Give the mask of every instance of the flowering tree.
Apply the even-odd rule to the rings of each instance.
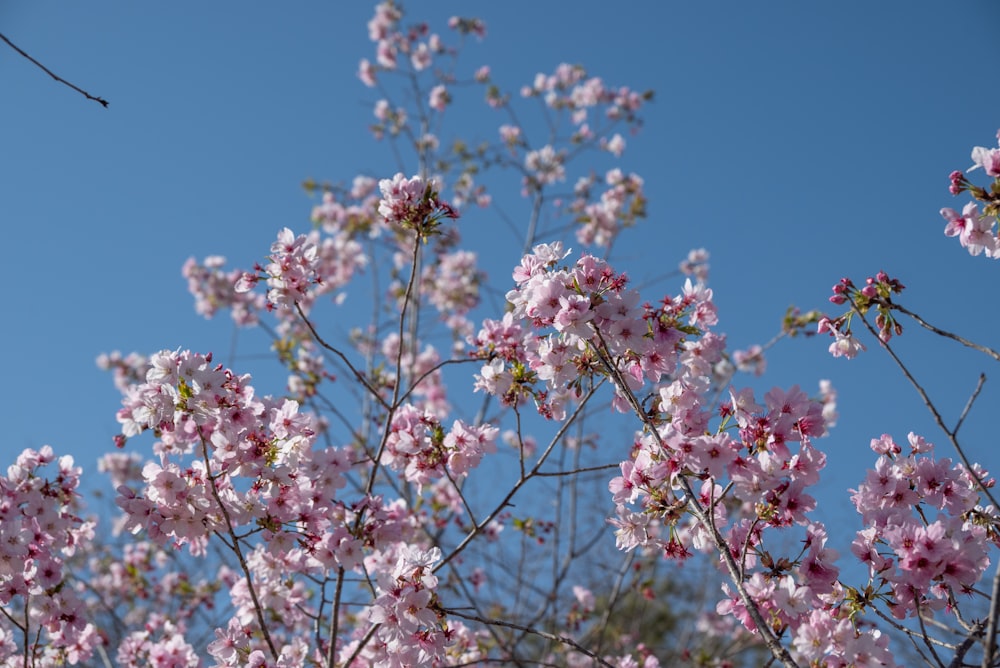
[[[851,497],[863,523],[846,556],[866,568],[868,581],[846,582],[811,493],[827,460],[819,444],[836,421],[835,390],[821,381],[815,398],[798,386],[772,389],[761,396],[737,385],[739,372],[763,374],[765,346],[731,352],[718,325],[705,250],[693,250],[679,265],[673,292],[642,296],[610,258],[616,238],[645,216],[643,180],[618,166],[650,94],[610,85],[577,66],[562,65],[512,95],[498,88],[486,66],[465,74],[458,58],[462,41],[486,35],[481,20],[453,17],[446,38],[423,23],[408,25],[398,4],[384,3],[368,25],[376,56],[359,64],[359,79],[378,94],[371,133],[391,146],[402,171],[391,177],[357,176],[348,186],[305,184],[318,198],[309,232],[279,231],[266,259],[249,270],[227,269],[221,256],[189,261],[183,269],[199,313],[209,318],[227,308],[237,326],[264,328],[289,379],[279,395],[259,394],[249,376],[188,349],[99,359],[123,394],[117,452],[103,458],[121,514],[109,529],[87,520],[78,500],[79,467],[48,449],[24,452],[1,480],[0,659],[7,665],[201,666],[674,665],[894,666],[904,654],[934,666],[1000,665],[996,644],[1000,575],[989,592],[981,586],[997,544],[996,506],[987,472],[967,459],[955,426],[950,427],[889,343],[907,320],[1000,360],[998,353],[928,323],[898,302],[903,283],[880,272],[860,287],[845,277],[831,299],[844,315],[788,312],[779,337],[816,331],[832,335],[831,354],[853,358],[865,349],[855,331],[867,329],[917,388],[959,461],[938,454],[927,438],[910,433],[905,451],[889,434],[872,440],[875,459]],[[483,179],[494,175],[501,194],[511,174],[527,204],[521,257],[512,259],[512,280],[492,307],[488,285],[459,231],[493,201]],[[1000,256],[995,223],[1000,200],[1000,149],[976,148],[972,159],[995,181],[987,190],[955,171],[951,191],[971,194],[985,208],[945,209],[946,230],[975,255]],[[474,147],[441,131],[460,92],[476,87],[499,118],[496,141]],[[370,321],[339,338],[330,335],[340,302],[358,297],[372,304]],[[540,129],[522,122],[524,108],[541,110]],[[574,256],[563,235],[588,249]]]

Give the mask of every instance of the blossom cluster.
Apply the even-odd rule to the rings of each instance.
[[[187,260],[182,269],[183,276],[187,279],[189,292],[194,295],[196,312],[206,318],[212,318],[221,309],[228,308],[235,323],[241,326],[253,326],[259,323],[259,313],[268,306],[264,295],[237,291],[233,289],[244,273],[237,269],[226,271],[224,267],[226,260],[223,256],[213,255],[206,258],[200,263],[192,257]]]
[[[978,205],[974,202],[966,203],[961,213],[947,207],[941,209],[940,213],[947,222],[944,232],[947,237],[958,237],[960,243],[973,256],[984,255],[989,258],[995,259],[1000,258],[1000,232],[997,228],[997,218],[1000,213],[1000,148],[976,147],[972,151],[973,164],[967,171],[983,168],[986,175],[994,179],[988,189],[974,185],[962,171],[953,171],[950,175],[950,191],[954,196],[966,191],[985,206],[981,214]],[[996,136],[1000,143],[1000,130]]]
[[[868,567],[873,589],[877,595],[892,593],[891,613],[899,619],[917,615],[927,609],[940,610],[952,604],[954,595],[969,592],[980,579],[989,564],[988,549],[990,543],[999,544],[1000,538],[995,532],[997,508],[980,506],[980,490],[995,485],[983,469],[968,470],[961,464],[953,464],[950,458],[935,458],[932,444],[911,432],[908,437],[910,452],[904,457],[901,449],[888,434],[872,441],[872,448],[879,456],[874,468],[868,471],[865,479],[853,493],[852,499],[866,528],[858,532],[851,548],[854,555]]]
[[[266,282],[268,308],[291,309],[295,304],[307,313],[316,297],[339,288],[348,283],[355,273],[366,265],[366,260],[359,244],[347,235],[339,234],[325,237],[321,240],[317,231],[296,235],[287,227],[279,232],[277,240],[272,244],[269,262],[265,267],[255,267],[259,273],[244,272],[235,283],[234,290],[236,294],[249,293],[263,277]]]
[[[478,466],[484,454],[496,451],[495,440],[499,430],[491,425],[469,425],[457,419],[447,432],[435,416],[410,404],[404,404],[394,413],[381,460],[395,470],[403,470],[405,478],[421,487],[447,474],[452,480],[460,480],[467,476],[470,470]]]
[[[711,290],[688,280],[681,295],[664,299],[660,305],[640,304],[638,291],[627,288],[628,278],[600,259],[584,253],[572,268],[559,265],[568,254],[559,243],[537,245],[513,272],[516,288],[506,295],[513,308],[501,321],[487,320],[472,342],[477,356],[488,361],[477,376],[476,387],[499,396],[508,404],[517,404],[531,397],[545,417],[563,419],[567,401],[584,393],[583,378],[596,375],[622,379],[633,390],[641,386],[646,378],[655,383],[676,372],[679,358],[708,360],[721,351],[721,339],[712,335],[686,341],[688,335],[717,322]],[[620,386],[614,405],[624,413],[631,409]]]
[[[433,567],[441,558],[441,550],[436,547],[426,551],[415,548],[404,548],[391,572],[380,571],[378,585],[379,596],[375,599],[369,614],[370,620],[379,626],[379,648],[389,659],[381,662],[393,665],[428,665],[443,656],[445,648],[450,642],[450,632],[441,625],[442,614],[438,606],[435,595],[438,579],[433,573]]]
[[[646,198],[643,192],[643,179],[635,174],[624,174],[618,167],[606,172],[604,181],[607,186],[597,201],[591,201],[590,191],[594,184],[594,177],[580,179],[575,188],[576,197],[570,206],[570,211],[576,215],[581,226],[577,228],[576,237],[580,243],[602,247],[609,247],[615,238],[622,230],[633,226],[641,218],[645,217]]]
[[[425,234],[434,227],[443,218],[457,218],[458,214],[452,209],[450,205],[439,197],[436,186],[433,181],[428,181],[418,176],[408,178],[399,172],[391,179],[383,179],[378,183],[382,196],[377,210],[388,224],[417,230]]]
[[[81,470],[68,455],[57,457],[49,445],[37,450],[25,449],[0,479],[0,606],[6,619],[12,625],[0,624],[0,663],[6,666],[55,666],[88,660],[101,641],[98,629],[89,620],[84,602],[70,577],[66,562],[93,540],[95,524],[79,517],[78,488]]]
[[[153,447],[159,458],[138,468],[131,457],[116,456],[105,464],[120,482],[117,502],[126,514],[120,528],[137,534],[140,530],[160,547],[185,546],[193,556],[205,555],[210,536],[223,535],[240,554],[245,573],[222,571],[235,612],[227,626],[216,628],[216,639],[207,650],[221,666],[258,665],[295,666],[315,651],[317,660],[328,648],[303,643],[317,614],[306,583],[345,571],[371,572],[380,578],[380,591],[370,603],[370,618],[378,625],[380,642],[364,646],[334,638],[342,661],[354,655],[359,665],[389,665],[400,656],[438,657],[447,648],[458,656],[474,656],[478,640],[458,623],[443,624],[441,611],[432,611],[430,594],[436,581],[428,570],[419,571],[409,550],[422,544],[415,519],[402,500],[386,505],[378,495],[364,495],[351,502],[341,496],[351,464],[346,449],[315,447],[315,420],[298,410],[297,402],[256,397],[248,376],[239,376],[196,353],[163,351],[151,357],[145,381],[129,387],[119,418],[126,439],[151,430],[159,438]],[[475,426],[456,421],[447,434],[436,419],[406,404],[396,412],[382,460],[388,467],[406,468],[406,477],[418,484],[435,482],[446,469],[455,480],[465,476],[493,446],[497,430],[487,425]],[[187,656],[182,615],[166,635],[161,626],[133,633],[120,651],[124,665],[141,665],[166,652],[179,657]],[[268,623],[278,659],[275,664],[261,638],[263,609],[282,621]],[[113,569],[107,577],[131,577],[144,571],[133,569]],[[424,566],[440,559],[440,550]],[[363,636],[364,625],[354,627]]]

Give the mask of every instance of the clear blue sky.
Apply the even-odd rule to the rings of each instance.
[[[225,317],[208,323],[196,315],[179,270],[186,258],[221,253],[241,267],[261,259],[281,226],[306,231],[311,203],[298,186],[305,177],[347,182],[359,172],[390,177],[396,170],[389,151],[365,133],[376,95],[355,79],[357,61],[373,54],[365,26],[374,5],[361,2],[265,2],[147,3],[99,0],[43,3],[8,0],[0,7],[0,31],[64,78],[111,102],[107,110],[55,82],[4,45],[0,45],[0,219],[6,246],[0,413],[4,427],[3,462],[25,447],[51,444],[93,471],[96,455],[110,448],[119,396],[93,361],[103,351],[144,352],[180,347],[226,353],[234,330]],[[580,63],[610,83],[656,90],[642,134],[630,139],[623,166],[645,177],[650,218],[623,239],[614,263],[640,279],[669,271],[693,246],[709,248],[721,327],[736,348],[767,341],[788,305],[825,309],[830,286],[845,274],[860,280],[882,268],[907,284],[906,303],[929,318],[996,346],[999,321],[994,306],[1000,265],[970,256],[943,233],[938,208],[963,204],[947,193],[949,171],[970,166],[970,147],[992,143],[1000,123],[1000,90],[995,86],[1000,5],[990,0],[963,2],[609,2],[577,0],[571,3],[408,3],[410,18],[427,18],[440,31],[451,14],[477,12],[488,23],[488,39],[467,49],[468,65],[490,64],[498,81],[513,89],[561,62]],[[876,349],[854,363],[827,358],[825,339],[784,343],[771,354],[766,386],[799,384],[812,393],[819,378],[831,378],[841,394],[839,428],[821,444],[831,454],[826,493],[856,485],[871,458],[868,439],[887,431],[902,439],[911,428],[944,445],[919,402]],[[899,343],[953,420],[987,362],[929,340],[913,329]],[[990,382],[964,432],[975,451],[992,452],[992,410],[1000,395],[1000,374]],[[473,211],[463,220],[469,241],[483,249],[502,226],[491,211]],[[494,138],[496,122],[486,114],[459,119],[475,139]],[[491,284],[506,290],[515,253],[490,263]],[[264,346],[245,343],[238,349],[248,367]],[[281,383],[261,381],[263,391],[281,392]]]

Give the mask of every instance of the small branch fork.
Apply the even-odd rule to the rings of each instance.
[[[0,39],[7,44],[19,54],[28,60],[42,70],[57,82],[61,83],[76,91],[84,96],[89,100],[95,101],[102,105],[104,108],[108,108],[109,102],[102,98],[91,94],[79,87],[57,75],[27,53],[13,43],[4,35],[0,32]]]

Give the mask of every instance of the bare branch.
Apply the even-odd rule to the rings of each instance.
[[[986,375],[981,373],[978,380],[977,385],[973,392],[970,396],[968,401],[956,423],[953,433],[957,435],[957,433],[972,407],[973,404],[982,390],[986,380]]]
[[[993,665],[993,661],[996,650],[996,637],[998,621],[998,616],[1000,616],[1000,568],[998,568],[994,578],[990,610],[985,638],[983,638],[984,652],[982,663],[982,668],[988,668]]]
[[[82,89],[57,75],[10,41],[6,36],[0,33],[0,39],[7,43],[13,49],[22,56],[38,67],[56,81],[65,85],[85,96],[87,99],[95,101],[99,103],[105,108],[109,107],[109,102],[100,97],[94,96]]]
[[[926,322],[921,317],[902,306],[894,303],[886,303],[891,309],[896,310],[912,318],[919,324],[926,329],[943,337],[952,339],[968,347],[983,353],[997,361],[1000,361],[1000,353],[988,347],[977,344],[958,335],[941,329]]]
[[[548,633],[509,622],[501,620],[483,618],[477,615],[468,615],[452,609],[444,609],[447,614],[469,620],[479,622],[484,624],[500,626],[518,630],[567,645],[591,658],[600,665],[613,668],[611,664],[582,646],[572,639],[567,637]]]

